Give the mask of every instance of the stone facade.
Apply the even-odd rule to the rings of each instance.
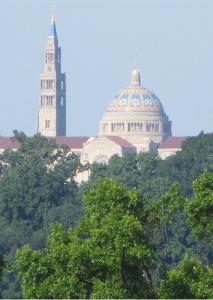
[[[50,32],[48,38],[47,46],[45,52],[45,62],[44,71],[40,75],[40,88],[39,111],[39,117],[38,132],[45,136],[66,136],[66,78],[65,73],[61,73],[61,49],[58,45],[58,41],[55,22],[54,18],[52,16],[51,23]]]
[[[98,137],[93,137],[89,139],[88,140],[83,146],[81,157],[81,161],[83,164],[88,163],[92,164],[94,162],[103,163],[107,163],[111,157],[115,155],[122,156],[127,153],[134,153],[136,152],[136,148],[131,144],[127,141],[122,139],[122,138],[115,136],[100,136]]]

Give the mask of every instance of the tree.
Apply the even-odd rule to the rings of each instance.
[[[190,255],[186,255],[176,268],[171,269],[166,275],[164,280],[160,283],[159,294],[160,298],[165,299],[209,299],[213,298],[213,267],[204,266],[200,260],[196,257],[191,257]]]
[[[203,258],[203,251],[209,257],[209,261],[212,261],[212,251],[213,247],[212,242],[213,224],[212,226],[213,216],[213,174],[205,171],[203,175],[194,182],[194,197],[183,202],[181,206],[184,207],[187,219],[192,232],[191,239],[195,239],[199,246],[201,252],[200,257],[205,261],[206,265],[197,257],[192,254],[192,252],[184,257],[175,268],[173,268],[167,272],[165,277],[160,284],[159,293],[161,298],[213,298],[213,270],[212,266],[208,266],[208,259],[206,262],[205,254]]]
[[[33,250],[27,245],[18,251],[16,264],[18,273],[21,279],[23,288],[24,296],[28,298],[151,298],[155,297],[150,272],[154,256],[154,252],[147,239],[144,227],[146,220],[145,200],[138,195],[135,191],[129,191],[122,185],[110,180],[103,180],[98,185],[85,195],[86,213],[76,228],[65,232],[62,225],[54,226],[52,232],[49,237],[47,247],[45,251]]]
[[[158,201],[160,197],[164,195],[171,186],[176,182],[180,187],[180,192],[185,198],[185,202],[192,206],[191,212],[183,207],[173,213],[173,217],[169,224],[166,225],[168,239],[165,238],[165,234],[162,227],[156,228],[156,233],[153,238],[155,240],[154,244],[158,249],[159,255],[168,268],[174,267],[181,258],[186,249],[189,249],[207,263],[213,263],[213,244],[209,236],[207,240],[206,233],[202,235],[204,238],[198,241],[192,238],[191,234],[191,230],[190,225],[194,215],[194,221],[199,220],[196,217],[196,210],[201,217],[204,213],[205,208],[201,213],[201,201],[203,206],[204,204],[200,197],[195,200],[194,195],[193,183],[203,172],[206,168],[211,174],[213,171],[213,134],[202,134],[196,137],[189,138],[184,142],[182,151],[177,152],[176,155],[170,157],[165,160],[161,160],[158,156],[151,153],[141,153],[112,158],[107,166],[95,166],[94,170],[92,169],[91,179],[85,189],[92,186],[99,176],[102,178],[112,178],[124,184],[130,188],[134,188],[145,197],[147,198],[149,203]],[[205,223],[209,221],[207,228],[211,226],[212,222],[211,211],[211,206]]]
[[[0,278],[1,280],[2,273],[5,266],[4,260],[2,256],[0,256]]]
[[[165,160],[161,160],[156,154],[150,153],[128,154],[121,157],[116,156],[112,158],[107,166],[100,165],[96,164],[92,167],[91,180],[93,183],[99,176],[102,178],[112,178],[122,183],[131,188],[135,188],[148,198],[151,200],[155,200],[165,193],[168,188],[174,183],[176,182],[180,185],[182,194],[187,197],[193,197],[193,181],[197,179],[203,172],[206,168],[209,172],[213,172],[213,155],[212,151],[213,147],[213,134],[202,134],[195,137],[188,138],[184,143],[182,151],[178,151],[174,156],[169,157]]]
[[[188,247],[190,247],[189,243],[187,240],[189,233],[189,228],[186,221],[186,215],[183,210],[186,199],[181,195],[180,188],[179,184],[173,184],[160,198],[151,203],[149,210],[148,221],[146,227],[146,231],[150,242],[155,250],[155,267],[152,273],[152,277],[156,288],[157,287],[165,272],[170,268],[176,265]]]
[[[53,141],[48,142],[45,138],[37,136],[28,140],[23,134],[17,134],[22,146],[18,152],[5,151],[3,158],[7,164],[2,166],[0,179],[4,186],[0,185],[0,211],[6,208],[6,213],[0,215],[0,245],[3,253],[15,253],[16,249],[24,244],[29,243],[33,249],[43,249],[49,230],[49,223],[62,222],[66,228],[75,226],[82,211],[81,201],[83,192],[91,190],[85,199],[87,213],[80,223],[77,229],[67,232],[62,229],[53,229],[52,236],[52,242],[48,242],[46,250],[38,251],[49,271],[40,281],[39,273],[41,269],[36,270],[36,264],[39,266],[39,258],[33,267],[30,262],[31,258],[23,254],[23,263],[25,258],[28,263],[26,269],[17,268],[26,284],[28,278],[30,287],[31,269],[36,275],[36,285],[37,295],[44,297],[47,290],[49,297],[63,297],[72,295],[82,297],[128,297],[132,295],[136,297],[141,297],[146,294],[147,288],[151,294],[146,297],[154,297],[153,287],[157,287],[167,271],[176,267],[182,259],[184,253],[188,252],[198,256],[204,266],[211,265],[213,261],[213,245],[211,236],[212,212],[211,200],[212,188],[212,175],[205,176],[195,183],[195,190],[192,189],[192,183],[202,172],[205,167],[210,173],[213,169],[212,149],[213,141],[213,135],[203,135],[187,140],[182,151],[163,161],[154,154],[146,153],[127,155],[121,158],[114,156],[107,165],[93,164],[91,180],[79,188],[73,180],[79,161],[75,156],[66,157]],[[119,271],[119,263],[120,252],[116,250],[119,234],[130,239],[126,231],[130,230],[132,236],[136,239],[133,231],[138,232],[142,235],[141,240],[148,248],[149,257],[132,258],[132,263],[127,272],[125,267],[129,262],[130,256],[127,251],[127,261],[124,266],[124,277],[118,277]],[[60,265],[63,260],[63,249],[61,258],[58,252],[59,261],[52,259],[57,251],[57,240],[59,236],[65,236],[66,241],[60,243],[66,248],[69,253],[66,257],[67,261]],[[108,184],[96,186],[99,176],[103,179],[108,177],[126,185],[129,192],[125,189],[124,194],[117,183],[113,189],[108,180]],[[136,219],[142,227],[141,231],[132,223],[131,227],[126,226],[129,217]],[[136,195],[137,203],[133,210],[127,204],[132,193]],[[142,259],[146,268],[138,270],[136,265],[137,259]],[[51,269],[48,261],[60,267],[60,275],[56,269]],[[134,285],[127,289],[123,282],[126,278]],[[108,263],[115,253],[116,262]],[[67,291],[66,295],[61,292],[60,286]],[[128,218],[122,223],[122,214]],[[3,293],[4,298],[14,294]],[[147,276],[141,277],[137,274],[145,274],[147,270]],[[136,287],[144,285],[143,291]],[[36,190],[38,182],[42,188]],[[43,199],[41,191],[45,191]],[[65,278],[63,283],[60,278]],[[7,194],[10,200],[8,204]]]
[[[64,207],[71,210],[70,216],[73,210],[79,210],[75,216],[73,213],[73,219],[67,216],[70,220],[67,225],[71,226],[76,220],[80,212],[80,204],[77,198],[77,185],[73,179],[80,165],[79,160],[75,155],[67,156],[68,149],[65,148],[59,149],[54,140],[49,142],[47,139],[38,135],[32,138],[28,138],[22,133],[16,133],[15,138],[19,140],[21,144],[20,148],[17,152],[7,151],[2,154],[0,159],[4,162],[4,171],[1,179],[0,192],[0,213],[1,219],[0,226],[2,226],[6,235],[1,236],[2,246],[6,245],[3,253],[11,252],[11,248],[16,244],[20,245],[22,239],[21,235],[28,237],[25,241],[29,242],[28,238],[32,236],[33,232],[38,232],[41,228],[47,230],[49,221],[52,222],[57,220],[61,212],[66,213]],[[10,245],[10,239],[12,231],[17,237],[17,244],[12,237],[12,245]],[[10,234],[10,226],[12,230]]]
[[[39,135],[29,138],[22,133],[15,132],[15,139],[19,141],[20,147],[18,151],[12,151],[8,150],[0,155],[1,166],[0,189],[0,251],[7,261],[13,260],[16,250],[28,242],[35,249],[44,247],[46,238],[49,232],[49,223],[56,222],[62,222],[66,227],[74,227],[83,211],[82,203],[78,191],[78,187],[74,179],[76,173],[81,167],[78,156],[68,153],[69,149],[65,146],[58,146],[54,140],[50,140]],[[2,295],[10,298],[19,297],[19,292],[10,294],[4,289],[12,289],[9,287],[18,285],[13,285],[10,281],[13,276],[7,275],[4,271],[1,289],[2,289]]]
[[[188,220],[191,227],[194,235],[199,238],[204,238],[212,240],[213,236],[213,178],[213,174],[209,173],[210,172],[205,171],[203,175],[199,179],[194,182],[194,190],[195,194],[193,198],[189,200],[188,204],[186,206],[186,211],[188,215]]]
[[[150,298],[156,297],[156,288],[159,284],[159,278],[165,277],[160,283],[159,296],[165,298],[206,298],[212,296],[212,268],[206,265],[193,255],[193,249],[186,242],[181,245],[180,241],[190,236],[189,227],[185,225],[187,221],[187,211],[190,201],[181,195],[179,186],[175,184],[160,198],[154,202],[147,201],[134,190],[127,190],[123,185],[111,180],[102,180],[86,194],[85,199],[86,212],[77,227],[66,232],[61,225],[54,226],[45,251],[36,251],[27,246],[18,251],[17,256],[16,269],[21,280],[25,296],[29,298]],[[209,183],[206,190],[206,185],[202,186],[202,194],[208,196]],[[205,198],[200,198],[200,208],[205,206]],[[182,259],[184,252],[188,252],[192,255]],[[203,184],[203,177],[196,182]],[[155,279],[155,273],[160,273],[159,277]],[[211,183],[213,179],[211,175],[208,179]],[[210,219],[210,213],[205,216]],[[180,227],[175,224],[180,222]]]

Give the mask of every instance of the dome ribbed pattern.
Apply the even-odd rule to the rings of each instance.
[[[107,112],[159,112],[163,112],[163,107],[160,101],[156,95],[148,89],[140,86],[135,87],[131,86],[121,90],[114,98],[108,107]]]

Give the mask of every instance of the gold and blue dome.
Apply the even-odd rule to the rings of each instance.
[[[164,111],[161,103],[157,96],[153,92],[148,89],[141,86],[140,83],[140,73],[135,67],[131,74],[131,86],[120,90],[120,91],[114,98],[108,107],[107,111],[110,112],[157,112],[161,113]]]

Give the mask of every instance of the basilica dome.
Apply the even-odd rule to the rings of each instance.
[[[162,113],[163,109],[162,105],[161,103],[157,96],[152,92],[149,89],[141,87],[130,87],[132,86],[125,88],[120,90],[119,94],[116,95],[110,104],[107,109],[108,112],[124,112],[122,113],[128,112],[126,113],[133,112],[153,112],[153,111]]]
[[[140,80],[140,73],[138,69],[134,68],[131,73],[131,85],[120,90],[120,91],[113,99],[108,106],[106,111],[100,122],[100,127],[99,131],[100,135],[116,135],[127,140],[135,146],[141,151],[147,151],[150,144],[158,144],[165,138],[171,134],[171,121],[169,121],[168,117],[165,113],[160,100],[152,91],[142,86]]]
[[[160,101],[156,95],[151,91],[149,89],[145,88],[140,85],[140,73],[137,69],[133,69],[131,76],[131,86],[121,89],[120,91],[114,98],[110,104],[107,109],[108,112],[118,112],[126,113],[134,112],[132,113],[143,112],[156,112],[163,113],[163,107]]]

